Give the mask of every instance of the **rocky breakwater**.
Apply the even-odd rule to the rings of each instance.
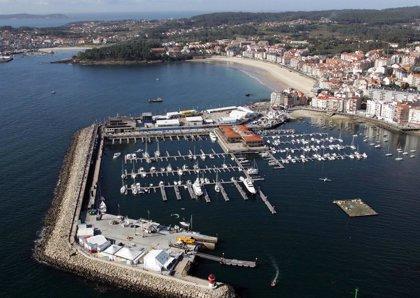
[[[99,259],[82,251],[74,241],[74,225],[78,218],[83,196],[87,176],[91,162],[90,162],[93,145],[96,137],[97,127],[91,126],[78,131],[74,136],[71,145],[67,153],[62,167],[51,207],[47,214],[43,230],[34,250],[34,256],[39,261],[93,280],[109,283],[125,289],[142,292],[149,295],[165,297],[235,297],[234,290],[230,286],[223,284],[212,290],[201,280],[190,277],[182,278],[167,276]]]

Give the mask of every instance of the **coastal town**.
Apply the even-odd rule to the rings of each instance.
[[[5,127],[5,132],[22,141],[24,151],[9,163],[21,168],[10,176],[22,178],[22,171],[38,174],[38,179],[22,180],[38,192],[30,195],[52,198],[49,208],[30,242],[32,259],[79,276],[83,287],[112,296],[126,290],[141,295],[163,297],[242,297],[317,296],[331,288],[328,297],[358,297],[359,287],[369,296],[372,287],[385,297],[389,280],[395,280],[395,268],[418,258],[416,254],[406,254],[406,241],[416,244],[412,232],[404,225],[416,226],[418,220],[415,202],[420,140],[420,32],[419,6],[411,9],[304,11],[276,13],[213,13],[176,19],[129,19],[75,22],[56,27],[0,27],[0,66],[11,73],[6,82],[20,81],[22,71],[29,60],[34,70],[21,81],[40,89],[32,90],[11,87],[6,97],[18,104],[21,120],[37,114],[36,122],[21,127],[19,120],[3,117],[16,128]],[[405,274],[395,293],[412,294],[413,278]],[[381,285],[371,274],[380,270],[392,272]],[[5,155],[20,154],[12,139]],[[61,156],[54,154],[50,139],[64,152]],[[390,253],[403,259],[382,262]],[[38,186],[50,183],[50,193]],[[57,179],[54,191],[50,173]],[[61,171],[56,167],[64,155]],[[396,216],[404,221],[392,222]],[[30,162],[21,156],[31,156]]]
[[[243,60],[250,60],[280,66],[271,72],[289,71],[298,74],[301,80],[312,80],[312,85],[301,89],[298,83],[294,89],[274,90],[271,100],[274,107],[289,109],[299,106],[319,111],[357,116],[386,124],[398,129],[420,129],[420,45],[418,41],[402,44],[387,41],[382,47],[365,51],[360,50],[340,52],[336,54],[314,54],[312,41],[304,39],[293,39],[290,34],[281,34],[275,37],[282,42],[273,42],[260,36],[249,36],[219,39],[212,41],[196,40],[190,36],[205,30],[202,26],[186,26],[188,20],[165,20],[155,21],[143,20],[139,21],[127,20],[128,21],[102,22],[97,21],[74,23],[51,30],[32,28],[15,28],[5,27],[1,28],[0,48],[3,62],[11,61],[13,53],[30,53],[56,47],[100,47],[119,43],[151,34],[159,35],[161,40],[160,47],[154,47],[149,50],[156,57],[167,57],[164,59],[196,59],[212,57],[225,57],[224,62],[248,63]],[[337,22],[321,16],[318,20],[301,18],[279,22],[264,22],[260,24],[251,23],[254,26],[266,28],[288,27],[332,24]],[[182,28],[161,30],[173,22]],[[214,30],[225,30],[227,25],[215,25]],[[287,73],[282,75],[284,81],[288,77]],[[240,27],[251,24],[234,25]]]

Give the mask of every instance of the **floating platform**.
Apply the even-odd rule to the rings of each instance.
[[[333,203],[339,206],[349,217],[353,217],[370,216],[378,215],[378,213],[365,203],[359,198],[355,198],[357,199],[345,200],[337,200],[333,201]]]

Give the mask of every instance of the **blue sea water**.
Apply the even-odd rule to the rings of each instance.
[[[250,259],[258,257],[260,265],[254,269],[226,267],[204,260],[193,270],[196,275],[205,277],[212,271],[218,279],[233,284],[245,297],[353,297],[353,291],[358,287],[360,297],[416,297],[420,295],[419,281],[420,263],[420,203],[420,156],[400,162],[385,157],[386,149],[376,149],[359,140],[360,151],[368,153],[368,159],[363,161],[344,160],[335,162],[288,165],[284,170],[270,169],[263,160],[257,160],[265,181],[258,182],[278,211],[278,215],[270,215],[264,204],[257,199],[245,201],[230,189],[231,201],[227,203],[210,191],[212,202],[207,204],[186,198],[177,203],[171,194],[166,204],[154,194],[140,198],[122,197],[118,194],[120,164],[113,163],[110,156],[116,151],[130,152],[142,145],[106,147],[102,178],[104,185],[102,191],[109,201],[109,208],[114,211],[118,202],[122,213],[134,217],[146,216],[149,209],[152,218],[165,224],[175,224],[170,214],[176,212],[187,218],[193,213],[195,228],[204,233],[220,236],[221,241],[215,253],[237,258]],[[72,135],[77,129],[116,114],[138,114],[145,111],[164,112],[185,108],[201,108],[240,104],[248,100],[244,95],[251,92],[255,98],[267,97],[270,91],[241,71],[219,65],[184,63],[147,66],[82,66],[47,63],[71,54],[61,53],[53,56],[17,57],[12,63],[0,64],[0,142],[0,185],[1,195],[0,240],[0,279],[2,295],[15,297],[30,296],[90,296],[115,297],[130,294],[118,289],[97,284],[40,264],[32,259],[32,249],[46,211],[50,205],[59,170]],[[315,119],[288,123],[283,127],[305,132],[326,131],[335,136],[341,135],[349,144],[354,133],[363,133],[374,138],[384,132],[368,126],[340,121],[331,124]],[[344,199],[361,197],[378,212],[379,216],[350,219],[331,202],[336,199]],[[391,151],[397,147],[420,150],[420,138],[389,133]],[[175,148],[170,144],[160,144],[168,151],[191,148],[192,144],[187,142]],[[274,264],[279,267],[279,282],[276,288],[268,287],[275,273]],[[161,104],[148,104],[146,99],[159,96],[166,100]],[[322,183],[317,179],[324,176],[332,178],[332,183]],[[209,148],[210,143],[203,143],[202,147]]]

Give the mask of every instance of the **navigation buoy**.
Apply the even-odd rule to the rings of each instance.
[[[213,289],[216,288],[216,278],[214,274],[210,274],[208,277],[209,287]]]

